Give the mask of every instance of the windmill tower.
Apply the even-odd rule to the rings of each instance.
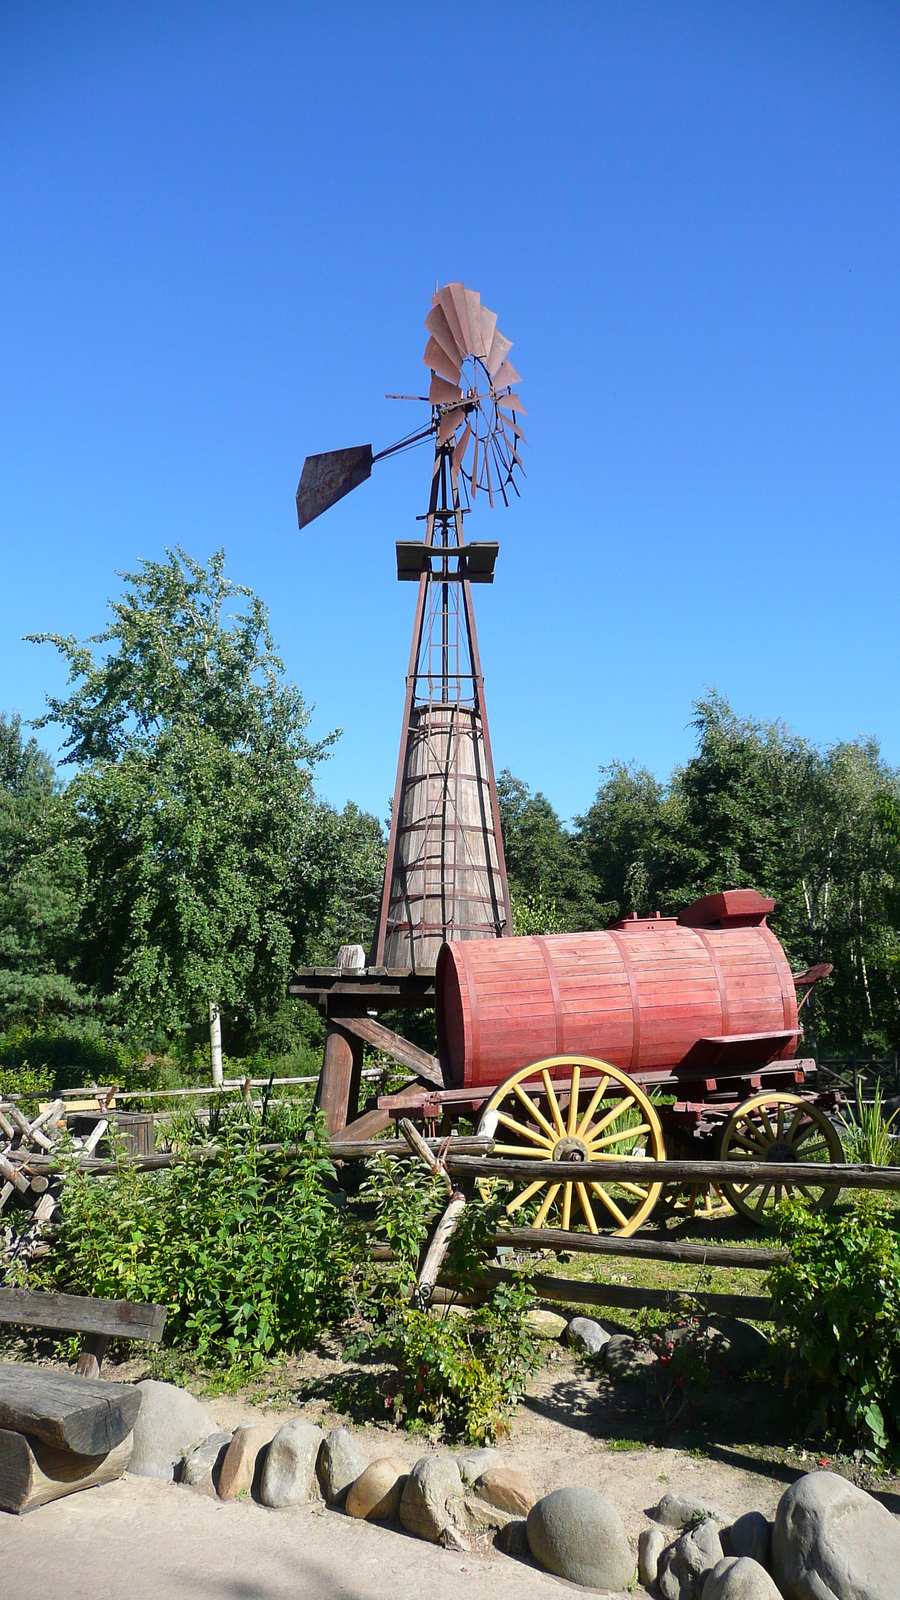
[[[297,497],[300,527],[369,477],[374,462],[432,437],[435,444],[424,539],[397,542],[397,578],[418,585],[383,892],[370,955],[370,966],[421,973],[432,970],[443,941],[511,935],[512,921],[472,595],[472,584],[492,582],[498,547],[494,542],[467,542],[463,525],[480,495],[493,506],[497,495],[506,502],[518,466],[523,408],[513,386],[521,380],[507,357],[512,344],[497,330],[497,316],[459,282],[437,291],[426,324],[429,335],[423,360],[432,373],[428,396],[394,397],[420,399],[431,404],[430,424],[374,457],[370,445],[306,458]]]

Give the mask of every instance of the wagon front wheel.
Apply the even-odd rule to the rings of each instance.
[[[762,1227],[774,1221],[774,1209],[782,1198],[801,1193],[817,1211],[829,1209],[838,1197],[839,1186],[816,1183],[815,1164],[824,1162],[839,1163],[844,1159],[839,1133],[821,1111],[802,1096],[775,1092],[757,1095],[734,1111],[723,1133],[720,1153],[723,1160],[798,1164],[797,1181],[781,1182],[759,1180],[743,1183],[725,1183],[722,1190],[737,1211]]]
[[[513,1180],[514,1192],[506,1207],[506,1220],[512,1225],[566,1231],[582,1229],[595,1234],[610,1227],[621,1236],[630,1236],[652,1212],[662,1188],[649,1169],[646,1181],[578,1179],[579,1165],[632,1157],[654,1162],[666,1157],[662,1127],[653,1104],[625,1071],[594,1059],[580,1056],[562,1056],[540,1061],[517,1072],[495,1091],[483,1114],[481,1126],[494,1128],[494,1155],[534,1162],[534,1177]],[[572,1180],[541,1178],[541,1163],[564,1160],[572,1165]]]

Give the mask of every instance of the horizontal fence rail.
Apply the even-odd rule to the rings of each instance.
[[[480,1159],[454,1152],[452,1147],[445,1158],[448,1171],[461,1178],[485,1177],[572,1182],[693,1183],[736,1184],[768,1182],[772,1184],[807,1185],[899,1191],[900,1187],[900,1168],[835,1163],[680,1160],[612,1159],[599,1162],[520,1160],[490,1156]]]

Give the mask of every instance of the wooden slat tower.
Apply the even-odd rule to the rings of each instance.
[[[452,444],[436,444],[424,542],[398,544],[398,577],[419,582],[409,664],[384,887],[371,953],[372,965],[421,971],[432,969],[443,941],[502,936],[512,933],[510,902],[471,588],[472,582],[492,581],[496,545],[466,546],[458,485],[452,475]]]

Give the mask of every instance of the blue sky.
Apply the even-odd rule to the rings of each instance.
[[[631,758],[664,775],[692,750],[691,703],[710,684],[744,713],[780,719],[821,743],[875,733],[891,763],[900,764],[897,664],[900,374],[900,10],[893,4],[753,0],[417,4],[19,3],[0,7],[0,704],[32,717],[63,678],[53,651],[20,642],[35,628],[83,635],[101,628],[120,571],[177,543],[201,559],[224,544],[231,576],[263,595],[290,674],[315,706],[314,731],[345,730],[318,788],[385,814],[393,781],[414,590],[395,581],[393,540],[415,536],[431,469],[424,449],[378,467],[370,482],[300,534],[292,497],[305,454],[371,440],[378,450],[417,424],[418,408],[385,402],[385,391],[417,392],[433,282],[463,278],[498,314],[522,376],[529,442],[522,501],[471,518],[469,536],[501,540],[495,586],[475,592],[495,759],[547,794],[565,817],[590,804],[602,763]]]

